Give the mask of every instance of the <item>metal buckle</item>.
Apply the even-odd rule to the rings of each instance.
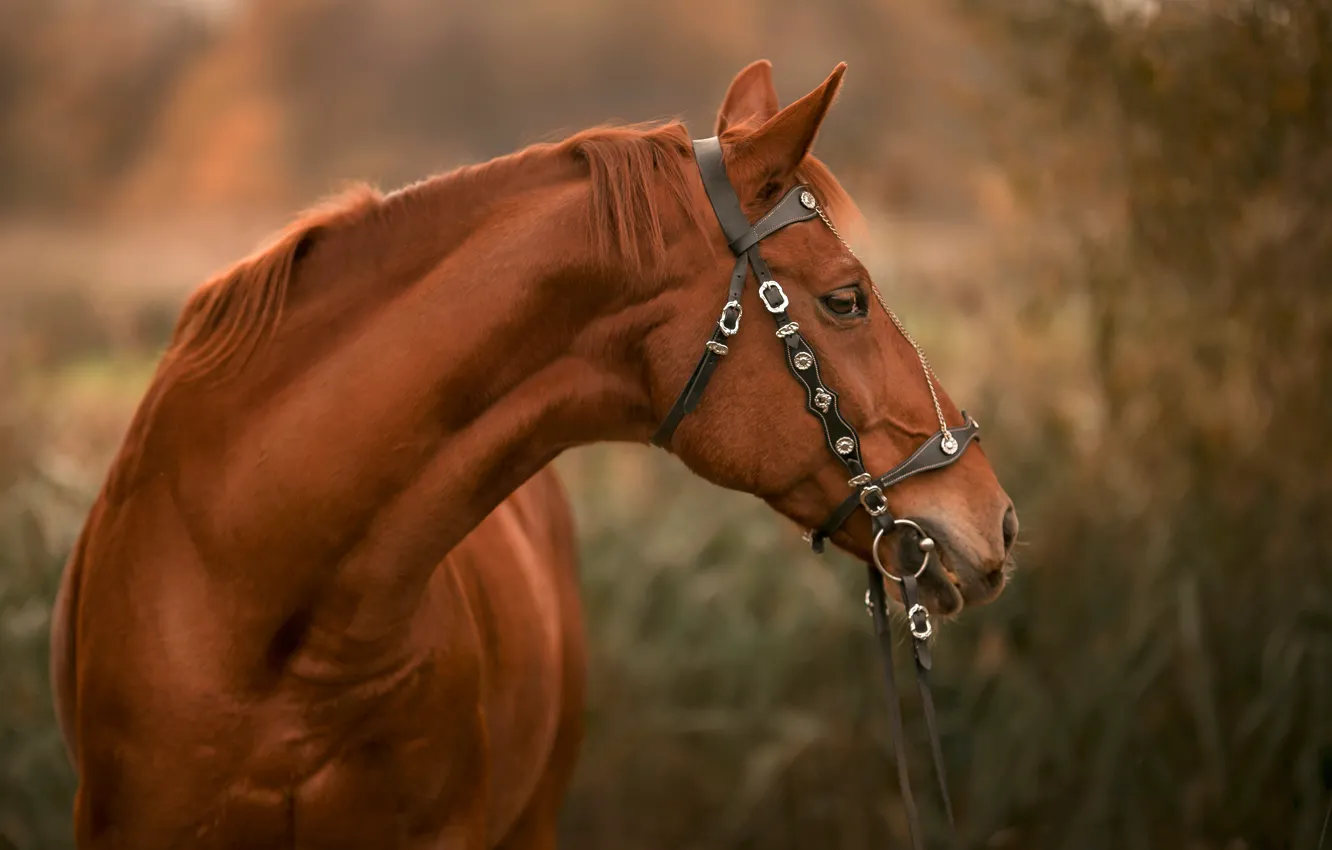
[[[910,632],[914,638],[922,641],[928,639],[932,634],[932,624],[930,620],[928,611],[922,604],[916,603],[907,612]],[[916,616],[921,615],[924,624],[923,628],[918,628]]]
[[[775,314],[783,312],[789,305],[789,300],[781,286],[776,280],[763,281],[759,288],[759,296],[766,309],[771,313]],[[780,304],[775,306],[769,303],[765,295],[765,290],[775,287],[781,299]]]
[[[872,484],[860,491],[859,500],[870,516],[880,516],[888,511],[888,506],[882,490],[877,484]],[[867,500],[870,495],[877,495],[878,499],[878,506],[873,508]]]
[[[935,543],[916,522],[908,519],[894,519],[893,530],[900,525],[906,525],[915,530],[921,538],[917,545],[925,555],[920,566],[911,577],[919,578],[928,566],[931,553],[935,547]],[[880,529],[875,535],[872,547],[872,555],[874,564],[883,576],[900,583],[904,580],[890,571],[882,562],[879,556],[879,545],[882,538],[889,529]]]
[[[743,311],[741,304],[737,301],[731,300],[724,305],[718,323],[719,328],[725,336],[732,336],[738,332]],[[736,314],[732,327],[727,328],[726,321],[726,311],[732,308],[735,308]]]

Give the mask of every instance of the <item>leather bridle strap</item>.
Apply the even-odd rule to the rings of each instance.
[[[667,445],[683,417],[695,409],[720,360],[730,351],[725,341],[739,331],[742,314],[741,299],[750,268],[760,283],[758,295],[765,310],[773,317],[790,372],[805,389],[808,411],[820,420],[829,449],[850,475],[848,482],[853,492],[809,538],[816,552],[822,551],[823,541],[842,526],[858,506],[868,510],[875,533],[875,561],[879,538],[903,524],[920,529],[913,521],[892,518],[882,491],[910,476],[949,465],[957,460],[976,437],[979,426],[969,416],[960,428],[947,428],[936,400],[941,429],[910,456],[877,480],[865,471],[858,434],[839,412],[837,395],[823,381],[814,351],[787,313],[788,298],[757,249],[763,239],[786,226],[820,216],[832,228],[812,192],[797,184],[772,209],[751,227],[727,175],[718,138],[693,142],[702,181],[728,245],[737,258],[729,283],[725,305],[695,369],[651,440],[655,445]],[[914,850],[922,850],[924,840],[910,783],[900,704],[897,697],[884,580],[899,581],[907,611],[917,676],[939,784],[950,829],[953,817],[928,675],[933,663],[927,639],[933,634],[926,609],[920,602],[916,575],[898,576],[875,564],[868,565],[870,585],[867,597],[883,657],[884,673],[889,692],[892,731],[901,791]],[[884,308],[902,333],[907,334],[885,303]],[[917,347],[927,379],[931,380],[927,363]]]
[[[967,424],[949,430],[958,444],[957,450],[951,455],[942,450],[943,432],[936,432],[911,455],[881,477],[870,482],[884,491],[905,479],[920,473],[944,467],[956,461],[972,440],[978,438],[979,424],[967,414],[965,410],[961,413]],[[862,504],[860,494],[854,493],[842,502],[817,529],[812,530],[805,536],[815,553],[823,553],[826,539],[832,536]]]
[[[778,338],[783,341],[789,370],[806,389],[807,409],[820,420],[829,449],[845,467],[852,478],[867,477],[861,457],[858,434],[839,412],[836,394],[822,383],[816,356],[786,312],[789,300],[757,249],[761,240],[787,226],[820,216],[813,194],[799,184],[786,193],[776,206],[751,227],[727,176],[720,142],[716,137],[693,142],[702,181],[727,241],[738,256],[728,291],[728,302],[694,372],[651,441],[665,446],[684,415],[694,410],[720,358],[729,350],[720,339],[737,333],[742,312],[739,301],[747,275],[747,264],[760,282],[759,299],[776,324]]]
[[[742,256],[737,262],[729,284],[727,301],[709,339],[705,343],[704,352],[689,379],[651,439],[654,445],[666,446],[683,417],[696,409],[716,367],[729,350],[725,340],[738,331],[742,312],[740,301],[747,272],[745,260]]]
[[[882,579],[874,565],[867,565],[869,585],[867,598],[881,655],[883,671],[888,697],[890,729],[893,741],[895,760],[901,797],[907,817],[908,830],[913,848],[921,849],[923,838],[920,834],[920,818],[911,788],[909,770],[906,757],[905,734],[894,668],[893,641],[888,614],[887,601]]]
[[[869,588],[867,600],[880,650],[890,710],[890,730],[892,734],[899,785],[913,849],[922,850],[924,841],[919,815],[911,788],[904,732],[894,671],[893,642],[888,615],[887,598],[882,577],[871,563],[867,568]],[[910,621],[914,667],[930,744],[933,763],[952,843],[959,846],[934,704],[928,678],[932,663],[926,637],[920,637],[919,624],[912,616]],[[918,589],[915,578],[907,575],[902,581],[904,603],[911,611],[919,604]]]
[[[716,367],[729,350],[726,340],[739,331],[743,311],[741,301],[750,266],[754,266],[760,281],[765,279],[758,269],[768,270],[757,250],[758,243],[785,226],[818,217],[818,210],[801,203],[804,186],[797,186],[787,193],[776,206],[751,227],[726,176],[720,144],[716,137],[693,142],[704,185],[729,246],[737,258],[728,286],[727,297],[719,319],[692,374],[651,439],[654,445],[666,446],[684,416],[696,409]]]

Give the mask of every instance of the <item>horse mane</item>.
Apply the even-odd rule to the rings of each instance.
[[[636,272],[656,263],[666,254],[666,242],[655,186],[664,183],[672,201],[689,216],[690,224],[699,229],[705,228],[705,219],[690,201],[693,150],[688,131],[680,121],[596,127],[565,139],[562,147],[586,163],[592,179],[592,201],[589,206],[590,226],[600,256],[607,261],[627,262]],[[796,170],[797,178],[811,188],[830,217],[842,219],[845,227],[863,229],[864,219],[849,195],[826,165],[809,154]]]
[[[701,212],[691,203],[692,149],[689,133],[680,121],[589,128],[554,144],[540,144],[480,165],[466,166],[385,196],[367,186],[360,186],[304,212],[265,246],[198,288],[184,304],[163,361],[177,378],[198,377],[241,368],[280,323],[295,266],[320,233],[361,221],[384,209],[386,200],[400,201],[440,182],[481,179],[543,155],[571,157],[586,166],[592,183],[587,221],[597,255],[606,262],[626,263],[636,272],[658,263],[667,252],[660,187],[664,185],[668,198],[700,232],[706,226]],[[799,169],[801,179],[810,185],[832,216],[845,211],[851,221],[861,220],[852,202],[828,168],[809,155]]]
[[[685,166],[692,153],[691,139],[684,125],[678,121],[620,126],[600,126],[579,132],[558,146],[587,165],[592,183],[588,224],[600,259],[627,262],[633,271],[640,271],[660,261],[667,250],[656,186],[664,183],[672,201],[689,216],[691,224],[701,229],[703,222],[690,200],[689,174]]]
[[[172,366],[180,378],[212,374],[225,365],[240,367],[275,329],[281,318],[295,265],[319,233],[359,217],[378,206],[382,195],[368,186],[357,186],[344,194],[307,210],[263,247],[198,288],[185,302],[178,319],[163,362]]]

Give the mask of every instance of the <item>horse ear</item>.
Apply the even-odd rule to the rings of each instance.
[[[766,122],[778,112],[779,104],[772,78],[772,66],[769,60],[763,59],[752,63],[739,72],[730,85],[718,114],[716,124],[716,135],[720,135],[727,129],[757,117],[757,123]]]
[[[838,64],[827,79],[815,90],[778,112],[741,143],[747,156],[752,156],[763,165],[765,173],[778,176],[786,176],[793,173],[809,152],[819,129],[840,88],[846,66],[844,62]]]

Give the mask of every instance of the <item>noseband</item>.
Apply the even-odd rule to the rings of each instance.
[[[797,185],[751,227],[726,173],[720,141],[716,137],[692,142],[705,191],[736,260],[722,312],[693,372],[651,441],[665,447],[684,416],[696,409],[709,380],[729,350],[727,341],[739,331],[743,313],[742,298],[750,267],[759,283],[758,295],[763,307],[773,317],[789,370],[806,391],[806,409],[820,421],[829,451],[846,468],[851,493],[806,539],[817,553],[857,510],[863,508],[870,517],[874,533],[867,602],[883,656],[883,665],[890,696],[890,714],[900,786],[914,848],[921,849],[923,838],[911,790],[905,756],[905,738],[896,690],[884,579],[899,583],[907,612],[917,676],[939,784],[950,829],[953,818],[928,676],[932,663],[928,640],[933,632],[928,612],[920,601],[918,579],[926,571],[935,543],[914,520],[893,518],[883,492],[913,475],[953,465],[977,437],[979,425],[963,411],[964,425],[950,429],[942,411],[928,359],[871,282],[874,294],[893,324],[915,349],[934,405],[940,429],[905,459],[877,479],[865,470],[858,433],[841,415],[837,394],[823,382],[815,353],[788,314],[789,299],[758,251],[760,241],[788,226],[819,217],[850,251],[809,187]],[[914,532],[922,559],[915,571],[899,575],[883,563],[878,550],[882,541],[901,527]]]

